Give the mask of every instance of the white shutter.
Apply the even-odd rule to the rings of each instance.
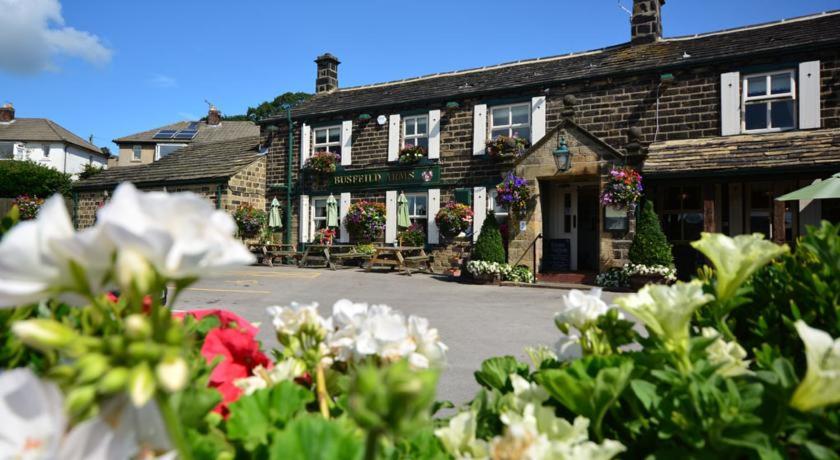
[[[310,126],[304,123],[301,128],[300,164],[302,168],[304,166],[306,161],[310,156],[311,147],[310,146],[311,130]]]
[[[386,191],[386,218],[385,239],[385,243],[392,243],[396,241],[397,231],[397,227],[396,223],[397,219],[397,191]]]
[[[486,187],[474,187],[473,196],[474,217],[473,218],[473,241],[477,241],[479,235],[487,214],[487,206]]]
[[[299,212],[299,240],[301,243],[305,243],[309,242],[310,225],[310,200],[308,195],[300,195]]]
[[[339,213],[340,235],[339,242],[344,243],[349,242],[349,233],[346,227],[345,222],[345,218],[348,213],[351,202],[351,194],[346,192],[340,194]]]
[[[429,131],[428,136],[429,136],[428,143],[428,159],[440,159],[440,110],[430,110],[428,117],[428,127]]]
[[[545,136],[546,130],[546,96],[540,96],[538,97],[533,97],[531,104],[531,144],[534,145]]]
[[[741,134],[741,104],[740,81],[740,72],[730,72],[721,75],[721,134],[725,136]]]
[[[436,223],[435,218],[440,208],[440,189],[429,189],[428,192],[428,206],[427,204],[428,227],[427,231],[429,244],[439,244],[439,231]]]
[[[399,114],[393,114],[389,116],[388,147],[388,161],[390,162],[397,161],[399,156],[401,132],[401,118]]]
[[[486,150],[487,130],[487,106],[484,104],[479,104],[474,106],[473,145],[473,155],[484,155]]]
[[[341,165],[344,166],[351,165],[352,151],[352,120],[346,120],[342,122],[341,139]]]
[[[799,129],[816,129],[821,127],[821,107],[820,94],[821,90],[820,67],[820,61],[804,62],[799,64]]]

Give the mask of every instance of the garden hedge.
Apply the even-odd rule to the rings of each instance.
[[[7,197],[11,198],[23,195],[35,196],[46,198],[56,193],[66,196],[70,196],[72,179],[69,174],[62,173],[49,167],[38,164],[32,161],[6,160],[8,161],[0,161],[0,197]]]
[[[486,218],[481,228],[480,233],[473,250],[472,260],[491,262],[502,264],[506,263],[506,258],[501,234],[498,223],[492,211]]]

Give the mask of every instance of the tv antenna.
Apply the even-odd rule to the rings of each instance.
[[[618,0],[618,7],[625,12],[626,12],[631,19],[633,14],[631,10],[630,10],[622,4],[621,0]]]

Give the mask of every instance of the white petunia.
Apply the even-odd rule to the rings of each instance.
[[[293,302],[288,306],[273,306],[267,308],[267,312],[273,318],[272,323],[275,329],[279,334],[287,336],[294,336],[303,328],[308,328],[314,331],[323,329],[325,325],[324,319],[317,312],[318,304],[301,304]]]
[[[476,439],[477,421],[477,414],[473,411],[466,411],[458,414],[451,418],[447,426],[435,430],[435,435],[441,442],[448,453],[458,460],[469,459],[488,459],[488,445],[486,441],[480,439]]]
[[[169,194],[164,192],[140,192],[131,183],[123,183],[116,189],[110,202],[99,210],[97,224],[118,251],[131,250],[145,257],[158,273],[169,279],[181,279],[201,276],[230,267],[254,263],[254,257],[241,242],[234,237],[236,227],[231,215],[214,208],[210,202],[193,193],[187,192]]]
[[[555,321],[559,323],[565,323],[580,330],[589,324],[595,322],[597,318],[607,313],[610,308],[601,298],[602,290],[599,288],[593,288],[588,294],[576,289],[572,289],[569,293],[562,296],[564,310],[556,314]]]
[[[117,398],[103,405],[100,415],[81,423],[67,433],[67,420],[64,414],[64,403],[62,394],[53,383],[39,379],[30,369],[15,369],[0,374],[0,418],[3,422],[0,426],[0,450],[5,458],[83,460],[105,460],[117,458],[132,458],[145,452],[166,451],[171,448],[161,417],[154,402],[136,409],[124,398]]]
[[[834,339],[826,332],[818,329],[809,327],[804,321],[798,320],[795,324],[798,333],[805,346],[807,365],[806,375],[794,393],[790,405],[801,411],[808,411],[840,403],[840,338]]]
[[[448,348],[440,339],[439,334],[437,329],[429,327],[429,321],[425,318],[410,316],[408,319],[408,326],[409,340],[413,342],[415,350],[409,357],[413,367],[418,368],[427,368],[433,365],[438,366],[443,365],[446,359],[445,354]]]
[[[733,377],[752,374],[749,368],[750,361],[747,359],[747,352],[736,341],[726,342],[715,329],[706,327],[702,329],[701,333],[703,337],[710,338],[716,338],[716,340],[706,348],[706,354],[709,361],[712,365],[720,366],[716,372],[720,375],[726,377]]]

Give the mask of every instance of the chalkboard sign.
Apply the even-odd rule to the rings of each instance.
[[[571,270],[571,239],[551,239],[546,241],[543,257],[543,271],[550,272],[567,272]]]

